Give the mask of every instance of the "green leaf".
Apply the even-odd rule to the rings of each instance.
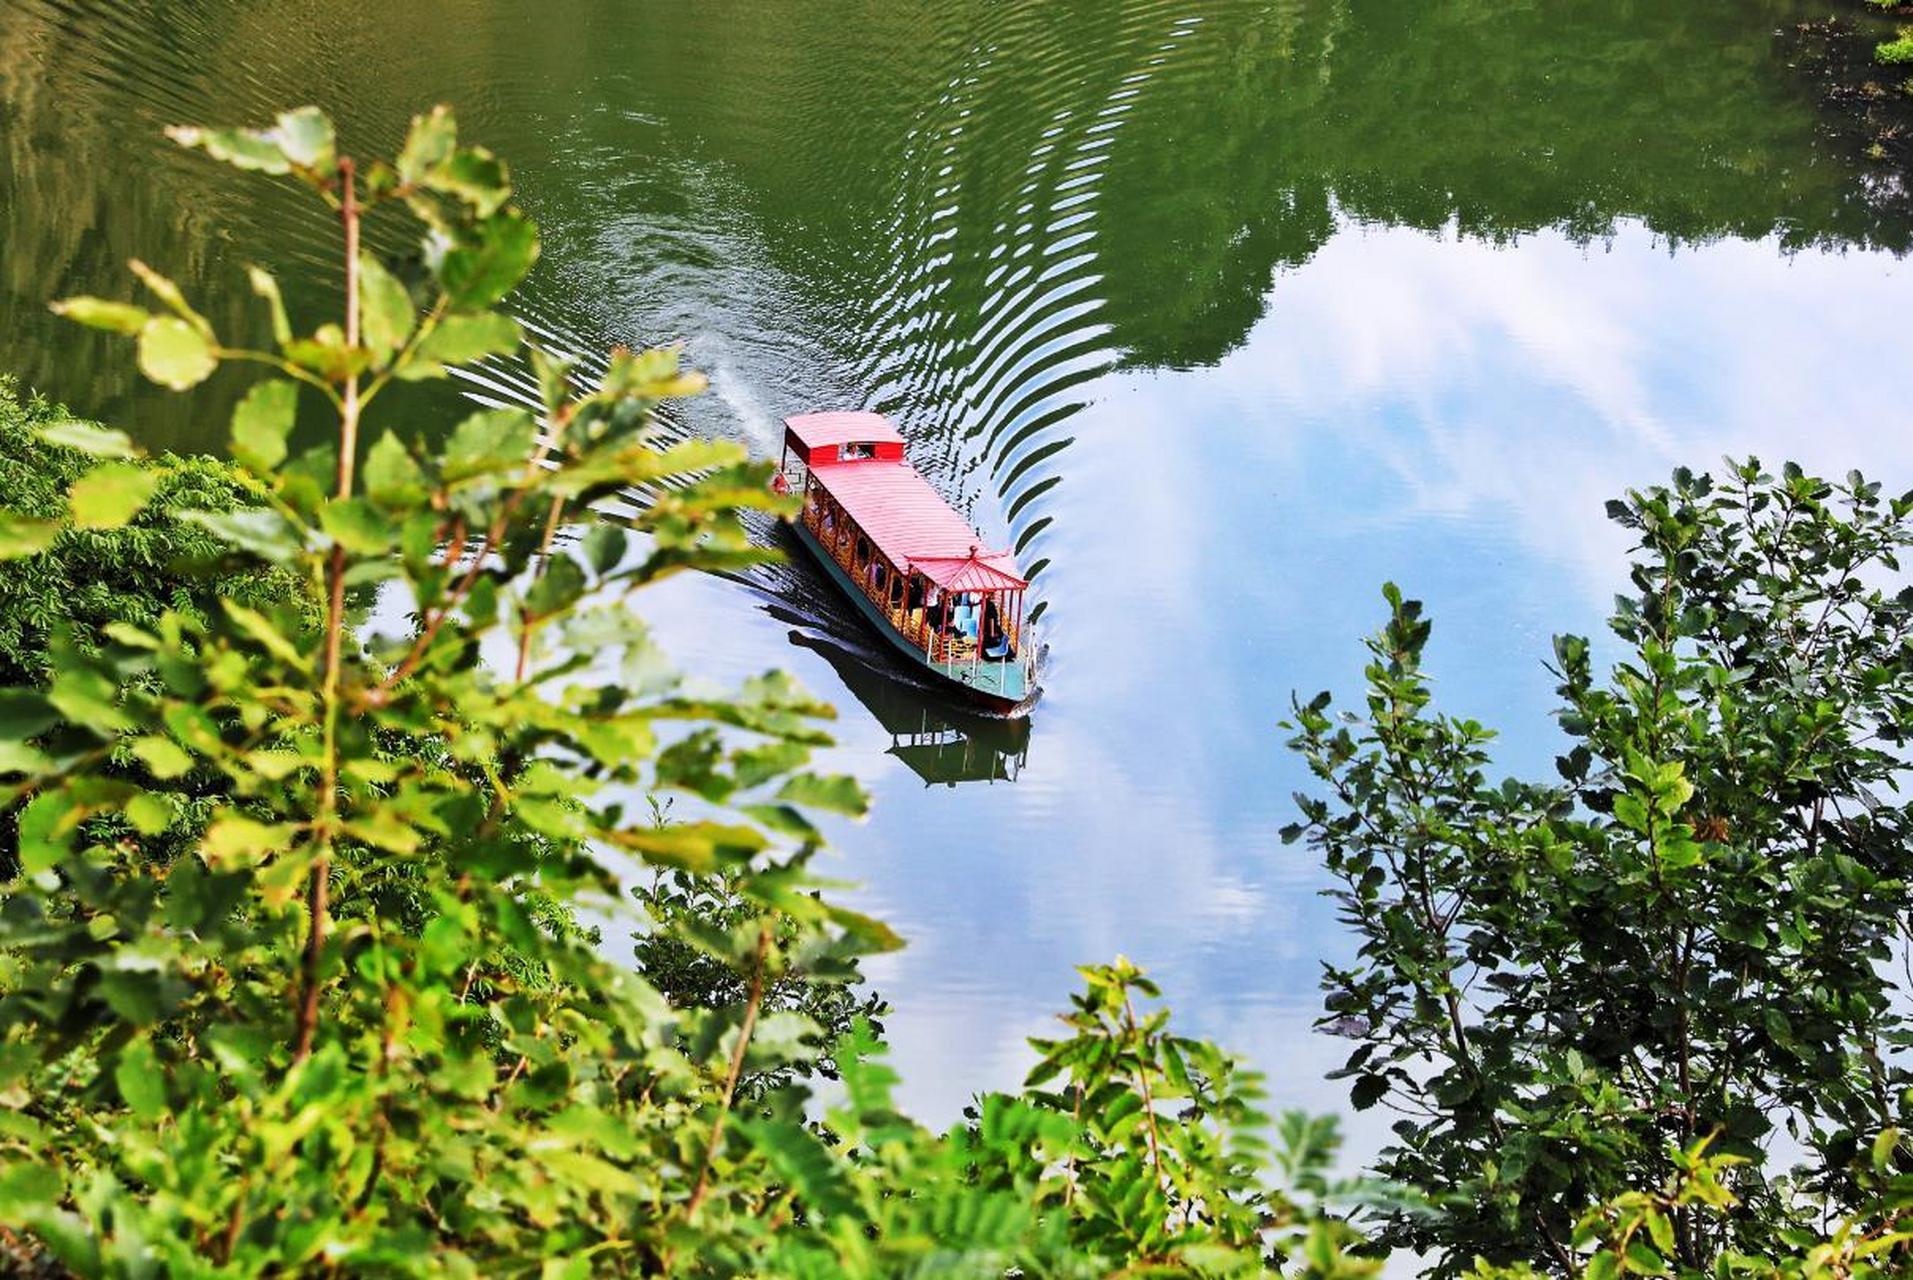
[[[515,408],[485,410],[469,415],[458,424],[445,448],[442,465],[443,478],[450,483],[523,465],[528,461],[535,443],[535,423],[527,411]]]
[[[220,604],[224,611],[237,628],[255,640],[281,661],[296,671],[305,672],[311,669],[310,659],[282,630],[263,614],[229,599],[221,599]]]
[[[194,510],[180,512],[178,518],[204,527],[216,537],[234,547],[275,563],[284,563],[294,558],[302,548],[295,530],[276,512],[261,507],[230,512]]]
[[[414,117],[404,144],[396,160],[397,173],[404,182],[415,184],[421,182],[427,172],[450,157],[456,147],[456,121],[449,107],[440,104],[429,113]]]
[[[277,115],[275,129],[268,134],[277,144],[281,152],[292,164],[329,176],[336,166],[334,126],[324,112],[313,106],[306,106]]]
[[[625,551],[626,537],[625,531],[616,525],[602,521],[593,526],[581,540],[580,546],[588,562],[596,574],[602,576],[613,571],[622,560]]]
[[[776,795],[779,800],[856,817],[863,817],[869,809],[870,796],[855,778],[845,775],[823,776],[810,773],[801,773],[789,778]]]
[[[368,453],[362,474],[367,495],[373,502],[388,510],[408,510],[423,502],[428,496],[427,478],[396,435],[388,430],[381,436]]]
[[[166,130],[167,136],[180,146],[205,150],[211,157],[242,169],[277,175],[290,173],[291,165],[280,144],[259,131],[239,129],[212,129],[193,126],[173,126]]]
[[[419,343],[412,358],[400,367],[399,375],[408,379],[443,375],[443,365],[465,364],[492,355],[505,355],[517,350],[523,341],[522,329],[514,319],[494,312],[482,312],[474,314],[448,313]]]
[[[469,205],[478,218],[490,218],[509,198],[512,190],[506,165],[482,147],[471,147],[457,150],[424,173],[422,183],[431,189],[454,197]]]
[[[173,797],[163,792],[138,792],[125,803],[125,816],[138,832],[148,837],[159,835],[171,826],[176,816]]]
[[[0,561],[15,559],[36,554],[50,547],[61,530],[57,522],[26,517],[0,508]]]
[[[412,301],[403,284],[371,253],[361,251],[359,268],[359,291],[361,303],[361,332],[364,343],[372,352],[378,365],[388,362],[412,335],[417,317]]]
[[[151,293],[161,299],[176,317],[186,322],[210,342],[215,338],[210,323],[188,303],[177,284],[137,258],[129,259],[129,267]]]
[[[151,313],[138,305],[113,301],[90,296],[75,296],[51,303],[51,309],[57,314],[88,327],[129,335],[137,334],[151,317]]]
[[[38,692],[17,688],[0,688],[0,741],[22,741],[35,737],[58,722],[58,714],[49,702]]]
[[[248,266],[248,273],[251,285],[255,294],[266,301],[275,342],[283,348],[291,339],[292,333],[282,294],[277,281],[270,273],[256,266]]]
[[[336,324],[320,325],[311,337],[296,337],[284,344],[285,355],[295,363],[331,381],[340,382],[365,371],[371,363],[371,352],[361,346],[350,346],[345,341],[343,330]]]
[[[132,752],[157,779],[170,780],[181,776],[190,770],[193,762],[190,754],[171,740],[157,735],[148,735],[135,740],[130,748]]]
[[[50,870],[66,856],[74,829],[80,816],[70,795],[62,790],[39,793],[21,812],[18,821],[18,855],[22,868],[30,874]]]
[[[320,512],[320,526],[337,542],[353,555],[369,556],[382,554],[392,549],[398,537],[398,528],[368,500],[353,498],[329,502]]]
[[[127,458],[137,456],[138,451],[124,432],[77,420],[64,420],[37,427],[34,432],[41,440],[49,444],[98,457],[113,458]]]
[[[209,866],[246,865],[256,863],[284,848],[290,834],[289,827],[279,824],[266,824],[229,812],[216,819],[206,831],[200,842],[200,854]]]
[[[98,465],[74,483],[69,492],[68,500],[74,526],[84,529],[116,529],[125,525],[146,505],[158,488],[161,476],[150,468],[126,461],[108,461]]]
[[[136,1115],[147,1121],[156,1120],[167,1111],[166,1074],[153,1051],[150,1041],[143,1036],[133,1040],[121,1052],[114,1071],[114,1079],[121,1096]]]
[[[439,281],[455,309],[471,311],[495,305],[520,284],[540,254],[536,225],[519,212],[507,211],[486,219],[469,235],[447,251],[436,267]]]
[[[184,320],[174,317],[155,317],[139,332],[138,363],[143,373],[154,382],[177,391],[186,390],[202,381],[215,370],[217,361],[210,343],[202,333]]]
[[[289,379],[275,378],[255,384],[235,408],[231,424],[231,449],[234,457],[250,470],[263,475],[278,467],[287,456],[287,442],[296,420],[298,385]]]

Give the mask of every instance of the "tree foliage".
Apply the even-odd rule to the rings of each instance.
[[[148,463],[150,481],[124,480],[118,491],[132,498],[148,482],[153,489],[132,519],[104,528],[98,517],[63,528],[45,554],[0,562],[0,685],[34,684],[49,674],[48,646],[55,631],[65,626],[73,643],[91,651],[100,645],[104,626],[117,621],[150,627],[169,608],[206,621],[222,597],[256,608],[297,598],[303,585],[283,568],[265,567],[243,572],[220,572],[226,545],[203,526],[179,518],[182,511],[226,512],[252,503],[245,476],[231,465],[208,459],[165,456]],[[95,457],[59,441],[75,430],[92,439],[106,429],[77,421],[63,408],[39,396],[23,397],[12,380],[0,375],[0,515],[15,521],[55,518],[67,512],[69,488],[91,471]],[[114,478],[110,471],[95,486]]]
[[[43,676],[0,691],[0,805],[15,818],[18,871],[0,893],[0,1228],[79,1275],[1074,1275],[1375,1274],[1328,1198],[1366,1193],[1326,1183],[1332,1128],[1284,1120],[1284,1191],[1261,1160],[1256,1081],[1213,1047],[1169,1036],[1143,975],[1127,965],[1085,971],[1089,990],[1045,1065],[1069,1086],[980,1098],[972,1116],[940,1135],[897,1114],[879,1046],[861,1017],[827,1050],[811,997],[898,941],[884,925],[838,906],[809,871],[818,811],[862,812],[858,785],[808,770],[831,712],[776,672],[715,697],[671,676],[629,597],[667,574],[759,561],[739,516],[787,507],[737,445],[658,438],[651,410],[702,385],[669,351],[614,352],[600,381],[583,387],[566,361],[529,350],[541,407],[480,409],[441,436],[386,420],[392,383],[522,354],[520,327],[497,308],[536,260],[537,238],[497,157],[461,142],[447,110],[418,117],[396,159],[361,166],[339,150],[330,120],[307,107],[258,130],[176,129],[174,139],[236,166],[301,184],[338,214],[345,284],[340,317],[304,328],[265,271],[251,275],[275,340],[266,351],[233,348],[164,275],[134,262],[149,303],[78,297],[56,304],[71,319],[129,336],[146,377],[184,391],[234,361],[265,371],[233,413],[230,446],[251,501],[175,502],[165,519],[217,541],[217,556],[184,558],[188,597],[49,632]],[[31,575],[87,531],[123,531],[159,517],[164,484],[120,433],[40,415],[29,429],[87,459],[57,480],[64,495],[0,517],[0,561]],[[726,974],[677,1004],[570,923],[579,908],[620,918],[615,860],[667,876],[685,899],[653,902],[652,927]],[[408,218],[420,228],[425,277],[414,283],[360,246],[365,220]],[[295,452],[291,428],[302,403],[332,415],[335,438]],[[381,591],[400,634],[350,625],[355,591]],[[842,1096],[821,1114],[799,1071],[827,1053]],[[598,515],[597,502],[639,487],[652,497],[629,523]],[[180,836],[180,783],[202,779],[206,810]],[[694,812],[661,825],[649,799],[674,793]],[[283,580],[297,589],[261,598],[232,585]]]
[[[1329,1023],[1357,1043],[1343,1070],[1358,1108],[1384,1104],[1400,1114],[1379,1171],[1436,1199],[1441,1215],[1392,1218],[1381,1238],[1435,1254],[1444,1275],[1486,1258],[1578,1274],[1586,1216],[1678,1184],[1702,1143],[1721,1159],[1709,1198],[1673,1197],[1647,1243],[1685,1274],[1788,1253],[1830,1219],[1890,1240],[1892,1266],[1913,1261],[1891,1224],[1908,1199],[1909,1009],[1895,963],[1906,954],[1908,807],[1898,794],[1913,696],[1913,591],[1894,590],[1913,531],[1913,495],[1893,499],[1857,473],[1841,485],[1747,461],[1718,482],[1688,473],[1609,507],[1640,542],[1611,626],[1623,654],[1606,679],[1596,679],[1590,643],[1569,635],[1554,646],[1566,746],[1554,780],[1490,782],[1489,729],[1434,711],[1422,659],[1431,623],[1391,585],[1389,624],[1371,643],[1364,713],[1336,718],[1326,694],[1296,708],[1294,740],[1328,795],[1301,798],[1305,818],[1286,834],[1306,837],[1338,880],[1342,917],[1362,940],[1356,963],[1327,972]]]

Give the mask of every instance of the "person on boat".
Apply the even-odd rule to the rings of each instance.
[[[1010,651],[1009,640],[1004,628],[1001,609],[996,596],[992,594],[986,597],[983,614],[983,644],[985,656],[992,658],[1007,658],[1013,656]]]

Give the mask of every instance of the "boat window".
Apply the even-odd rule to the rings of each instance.
[[[874,456],[874,448],[868,444],[851,443],[840,446],[838,456],[840,461],[866,459]]]

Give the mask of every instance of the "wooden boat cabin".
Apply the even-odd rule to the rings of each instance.
[[[1034,663],[1023,613],[1028,582],[1018,574],[1011,553],[986,551],[974,530],[904,458],[904,439],[886,418],[869,412],[827,412],[788,417],[778,484],[802,495],[803,507],[792,523],[796,535],[836,584],[888,641],[932,677],[997,710],[1009,711],[1029,701],[1034,693]]]

